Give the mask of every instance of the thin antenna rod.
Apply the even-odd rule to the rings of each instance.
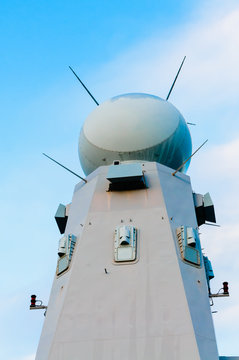
[[[80,79],[73,69],[72,70],[71,66],[69,66],[70,69],[73,73],[84,88],[93,100],[97,105],[98,107],[99,105],[99,104],[92,94],[91,93]]]
[[[83,178],[74,172],[72,171],[68,168],[58,162],[46,154],[44,153],[42,154],[48,158],[62,167],[68,171],[76,176],[82,180],[86,183],[87,183],[87,180]]]
[[[186,57],[185,55],[178,71],[173,83],[167,96],[166,101],[168,100],[170,96],[175,84],[179,74],[186,58]]]
[[[205,145],[208,140],[208,138],[200,147],[195,150],[193,154],[180,165],[180,167],[175,170],[176,171],[171,174],[173,175],[174,177],[176,173],[190,160],[196,153],[197,152]]]

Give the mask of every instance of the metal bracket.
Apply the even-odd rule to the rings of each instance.
[[[210,294],[209,296],[210,298],[217,297],[228,297],[229,295],[229,293],[225,294],[227,293],[224,294],[224,293],[220,294]]]
[[[47,309],[47,306],[41,305],[36,305],[34,306],[30,306],[30,310]]]

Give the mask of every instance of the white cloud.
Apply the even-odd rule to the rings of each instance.
[[[215,198],[216,209],[218,216],[218,220],[221,225],[225,226],[226,224],[237,227],[239,216],[239,210],[238,203],[239,199],[238,190],[239,164],[238,158],[239,150],[239,136],[226,144],[210,146],[210,148],[198,153],[193,160],[191,165],[190,174],[196,183],[197,187],[201,188],[201,191],[207,192],[208,191],[212,193]],[[238,237],[235,229],[235,235],[237,239]],[[230,234],[230,227],[228,231]]]
[[[205,7],[204,14],[193,23],[189,23],[173,32],[158,34],[119,57],[103,68],[100,75],[102,82],[102,72],[106,78],[96,92],[102,94],[102,98],[111,96],[121,92],[140,91],[154,93],[162,97],[166,96],[183,56],[187,54],[187,60],[170,99],[174,103],[184,112],[188,113],[190,117],[194,116],[198,119],[197,113],[201,114],[200,123],[210,120],[206,116],[217,115],[209,121],[215,124],[222,115],[218,119],[218,110],[225,106],[237,102],[239,90],[239,36],[239,7],[230,9],[225,4],[225,14],[220,7],[218,18],[215,4],[212,19],[207,12],[209,8]],[[238,115],[236,119],[229,119],[235,124],[238,119]]]
[[[198,172],[196,175],[199,176],[199,172],[202,173],[202,168],[209,178],[213,181],[217,180],[220,175],[224,181],[227,177],[235,180],[239,175],[239,163],[238,159],[239,149],[239,132],[238,137],[231,141],[231,142],[219,145],[212,146],[208,150],[203,152],[199,157],[197,161],[200,165],[194,170]]]
[[[237,304],[233,306],[228,306],[227,308],[223,310],[224,312],[223,317],[221,316],[219,317],[218,322],[221,326],[235,325],[235,318],[239,318],[239,304]],[[237,324],[236,325],[237,327]]]

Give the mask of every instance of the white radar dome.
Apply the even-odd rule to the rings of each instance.
[[[112,164],[114,160],[127,161],[154,161],[165,165],[173,169],[177,169],[191,154],[192,150],[191,136],[187,125],[182,115],[171,103],[156,96],[141,93],[137,94],[132,93],[118,96],[106,101],[98,106],[86,119],[81,131],[79,141],[79,156],[82,168],[86,175],[90,173],[100,166]],[[185,172],[189,165],[189,160],[181,170]]]

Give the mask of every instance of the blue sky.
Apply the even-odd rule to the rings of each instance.
[[[187,54],[187,59],[170,100],[182,113],[187,121],[198,123],[191,129],[194,149],[208,137],[209,142],[193,159],[188,172],[191,177],[194,191],[201,193],[210,192],[215,204],[217,217],[220,228],[202,227],[202,241],[205,251],[212,261],[216,277],[211,284],[216,292],[223,281],[228,280],[231,292],[230,298],[217,300],[214,307],[218,312],[214,317],[220,355],[238,355],[239,286],[238,277],[239,227],[238,223],[239,129],[238,101],[239,93],[239,6],[237,1],[170,1],[48,1],[10,1],[2,0],[0,4],[0,22],[1,134],[1,196],[2,244],[0,308],[0,358],[10,360],[33,360],[35,354],[44,318],[42,312],[28,310],[30,294],[35,293],[47,304],[56,264],[56,253],[59,234],[53,217],[59,203],[69,203],[77,179],[42,157],[43,151],[82,175],[77,152],[78,137],[83,121],[95,106],[68,69],[68,64],[74,68],[99,102],[116,95],[127,92],[145,92],[166,97],[183,56]]]

